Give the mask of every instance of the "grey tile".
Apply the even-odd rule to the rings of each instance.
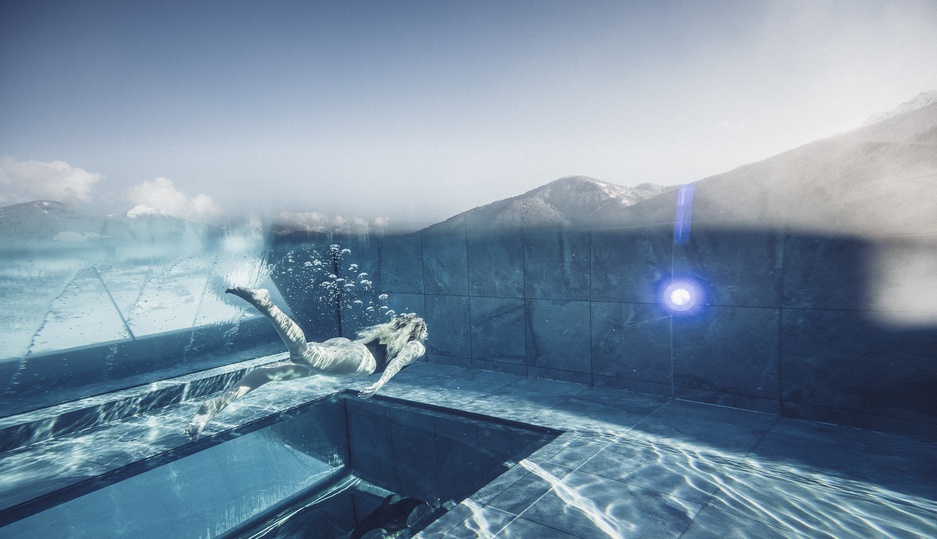
[[[656,227],[651,226],[610,231],[592,231],[592,264],[591,297],[593,301],[624,302],[636,302],[654,305],[658,300],[656,292],[662,282],[670,276],[673,258],[673,229],[672,224],[668,226]]]
[[[447,539],[475,539],[479,538],[488,539],[495,537],[503,528],[516,518],[516,516],[489,506],[474,508],[472,513],[458,525],[452,528],[443,536]]]
[[[673,326],[674,384],[681,387],[778,400],[780,393],[779,352],[779,325],[780,313],[778,309],[770,309],[735,307],[707,307],[697,316],[690,318],[675,318]]]
[[[430,499],[435,496],[440,496],[444,491],[438,483],[436,474],[426,473],[427,463],[432,463],[436,461],[436,454],[435,433],[400,424],[396,419],[392,419],[391,431],[393,452],[393,468],[395,472],[398,491],[422,499]]]
[[[500,388],[514,383],[521,379],[520,376],[502,372],[490,371],[476,369],[472,369],[460,374],[454,376],[464,380],[470,380],[481,383],[487,383],[494,387]]]
[[[673,396],[673,388],[669,379],[666,383],[655,383],[625,378],[611,377],[593,373],[592,377],[592,382],[595,387],[622,390],[638,393],[658,396],[669,397]]]
[[[707,305],[722,305],[776,308],[780,307],[783,241],[782,235],[771,230],[745,230],[737,228],[726,228],[713,224],[695,223],[687,245],[674,246],[674,274],[700,276],[705,278],[706,300]]]
[[[397,491],[396,476],[393,467],[384,466],[385,455],[393,455],[393,441],[391,435],[391,423],[386,409],[360,406],[349,416],[349,444],[351,451],[351,460],[357,472],[362,478],[392,491]],[[357,404],[356,400],[348,404]]]
[[[534,462],[544,462],[567,447],[575,441],[585,437],[581,434],[576,432],[564,432],[550,443],[537,450],[527,458]]]
[[[878,485],[900,493],[937,500],[937,442],[928,442],[900,436],[812,422],[783,419],[752,450],[753,454],[780,463],[787,463],[801,470],[810,470],[852,480]]]
[[[527,372],[527,368],[525,364],[521,363],[515,363],[503,362],[495,360],[490,360],[477,358],[473,358],[471,362],[472,367],[476,369],[507,373],[519,376],[526,376]]]
[[[402,235],[388,235],[380,239],[379,244],[381,280],[381,290],[388,293],[424,294],[422,237],[419,233]]]
[[[440,387],[450,389],[454,392],[463,392],[470,393],[477,397],[491,394],[502,386],[486,380],[476,380],[463,378],[456,376],[444,380],[437,385]]]
[[[726,478],[710,503],[717,510],[759,521],[787,532],[803,533],[809,536],[852,537],[933,537],[937,532],[937,508],[932,501],[912,496],[905,496],[872,484],[857,482],[809,470],[801,470],[766,460],[754,460],[729,470]]]
[[[523,235],[518,231],[504,232],[492,231],[488,233],[467,233],[468,257],[469,295],[476,296],[524,298],[524,276]]]
[[[574,471],[520,516],[580,537],[677,537],[684,531],[700,509],[698,505],[619,482],[579,472]]]
[[[606,444],[601,450],[591,456],[577,468],[577,471],[588,473],[605,478],[624,482],[634,471],[657,461],[659,455],[649,443],[619,442]]]
[[[568,397],[564,395],[557,395],[518,388],[513,384],[499,389],[485,398],[494,401],[509,407],[528,410],[532,416],[545,409],[548,409],[566,400]]]
[[[584,390],[575,396],[575,398],[625,410],[637,414],[650,414],[671,400],[666,397],[656,396],[609,388],[592,387]]]
[[[525,288],[525,297],[532,298],[574,300],[588,300],[590,296],[590,247],[591,239],[588,230],[562,229],[546,229],[538,228],[526,230],[524,236]]]
[[[524,365],[526,359],[526,343],[525,338],[526,314],[523,299],[471,297],[470,301],[471,317],[471,340],[473,357],[479,359]]]
[[[447,490],[445,498],[457,499],[463,499],[496,478],[507,469],[499,456],[480,451],[478,446],[468,446],[445,435],[437,434],[435,438],[436,456],[436,474],[439,486],[445,486]]]
[[[918,421],[901,419],[891,416],[835,408],[819,405],[808,404],[789,401],[781,401],[781,414],[786,417],[823,422],[861,429],[891,433],[931,441],[937,440],[937,423],[925,423]]]
[[[594,433],[619,433],[629,430],[642,421],[648,414],[647,412],[631,411],[576,398],[571,398],[548,410],[544,411],[541,416],[545,422],[558,428],[583,431],[588,431]]]
[[[450,531],[462,524],[465,519],[472,515],[473,509],[464,503],[462,503],[453,508],[436,520],[430,524],[414,537],[422,539],[438,539],[443,537]]]
[[[671,378],[671,317],[664,313],[655,305],[627,303],[607,303],[591,302],[591,339],[593,372],[600,375],[638,380],[669,385]]]
[[[466,240],[464,227],[459,227],[443,230],[431,227],[422,231],[423,257],[423,277],[426,294],[455,295],[468,295],[468,269]]]
[[[898,328],[883,326],[871,320],[867,312],[828,310],[786,310],[782,317],[782,336],[785,352],[781,360],[783,399],[792,402],[934,424],[937,423],[937,393],[933,389],[937,384],[937,362],[933,361],[933,352],[937,347],[937,332],[923,328]],[[818,339],[822,339],[823,345],[817,346]]]
[[[531,377],[551,379],[568,382],[587,385],[591,383],[593,376],[590,372],[572,371],[560,368],[542,367],[527,365],[527,375]]]
[[[579,471],[612,479],[696,504],[705,504],[716,490],[724,474],[724,464],[705,455],[686,448],[669,447],[653,441],[637,442],[623,440],[606,447],[582,466]]]
[[[541,368],[554,369],[583,373],[591,373],[591,354],[588,331],[583,331],[588,325],[590,309],[588,302],[578,301],[546,300],[527,300],[527,365]]]
[[[550,527],[522,518],[517,518],[505,527],[497,536],[500,539],[507,539],[511,538],[524,539],[529,539],[533,538],[542,539],[577,539],[577,536],[572,535]],[[590,539],[588,538],[579,538],[582,539]]]
[[[781,414],[782,404],[778,399],[762,398],[725,392],[703,388],[691,388],[680,386],[673,386],[673,397],[680,400],[697,402],[747,410],[776,415]]]
[[[467,358],[471,357],[469,306],[468,296],[456,296],[426,295],[425,300],[425,318],[429,334],[426,344],[427,352],[434,354]]]
[[[529,472],[521,466],[516,465],[506,471],[497,478],[480,489],[471,495],[470,499],[480,505],[488,504],[491,500],[498,496],[528,474]]]
[[[421,316],[425,316],[425,296],[421,294],[390,293],[386,302],[387,307],[396,314],[407,313],[415,313]],[[389,319],[385,313],[381,320],[383,322]],[[427,327],[430,334],[433,330],[432,327]]]
[[[561,466],[572,469],[577,469],[608,447],[611,442],[605,439],[598,437],[583,437],[570,444],[562,450],[552,456],[544,463],[537,463],[542,465],[553,464],[551,465]]]
[[[488,506],[493,507],[517,515],[521,514],[537,501],[553,487],[550,480],[529,472],[488,502]],[[555,479],[555,481],[559,481],[569,473],[568,469],[548,465],[548,470],[544,470],[543,474]]]
[[[468,369],[461,367],[457,367],[442,365],[420,365],[419,368],[421,374],[431,375],[446,378],[458,375],[466,372]]]
[[[796,234],[790,234],[785,238],[783,259],[785,269],[783,277],[783,306],[787,308],[846,309],[867,309],[865,294],[856,292],[865,289],[871,281],[870,269],[866,261],[873,259],[875,246],[858,238]]]
[[[745,453],[753,447],[778,419],[774,415],[716,406],[680,401],[672,401],[663,406],[638,425],[635,430],[651,435],[708,448]]]
[[[800,533],[794,530],[776,528],[762,522],[744,518],[732,513],[717,510],[711,507],[704,507],[681,537],[681,539],[749,539],[753,538],[766,539],[805,539],[813,536]]]
[[[512,387],[549,394],[567,396],[573,396],[579,393],[588,387],[587,385],[561,381],[523,377],[511,384]]]

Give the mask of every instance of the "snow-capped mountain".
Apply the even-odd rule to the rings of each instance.
[[[584,176],[572,176],[559,179],[518,196],[502,200],[461,213],[431,228],[450,228],[464,223],[473,230],[507,229],[536,226],[586,226],[618,213],[624,208],[645,200],[656,197],[675,188],[646,183],[633,187],[613,184]]]
[[[810,143],[767,159],[695,182],[695,193],[692,212],[694,226],[707,222],[717,226],[745,229],[777,228],[825,235],[919,237],[937,235],[937,106],[937,101],[889,117],[876,123]],[[659,197],[625,209],[618,224],[637,226],[650,222],[665,222],[674,216],[674,197]]]
[[[915,98],[903,103],[894,109],[889,111],[879,112],[871,116],[863,125],[870,125],[929,106],[933,104],[937,103],[937,90],[919,93]]]
[[[937,91],[923,93],[879,119],[855,130],[812,142],[770,158],[694,182],[693,223],[708,222],[735,228],[777,227],[828,234],[921,236],[937,234],[935,212],[937,196]],[[473,209],[428,228],[439,232],[465,225],[468,230],[490,231],[535,226],[615,227],[673,223],[676,188],[647,184],[629,188],[582,176],[565,177],[523,194]]]

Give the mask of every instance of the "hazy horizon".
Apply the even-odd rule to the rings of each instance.
[[[826,1],[794,2],[711,1],[707,2],[274,2],[168,2],[150,6],[115,2],[3,2],[0,16],[0,206],[36,199],[54,199],[107,213],[158,211],[196,220],[217,221],[245,215],[307,212],[425,226],[481,205],[520,194],[564,176],[582,175],[629,187],[647,182],[671,185],[700,180],[858,126],[875,113],[890,110],[937,85],[937,4],[926,1]]]

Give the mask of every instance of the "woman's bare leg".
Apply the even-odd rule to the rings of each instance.
[[[233,389],[227,391],[219,396],[206,400],[202,405],[185,430],[186,435],[193,440],[197,438],[210,420],[233,401],[242,397],[251,391],[270,381],[290,380],[310,376],[315,372],[301,365],[289,364],[282,364],[256,369],[250,372],[241,379]]]
[[[272,322],[290,352],[290,359],[295,361],[303,357],[306,351],[307,343],[304,333],[300,327],[271,301],[269,291],[265,289],[250,289],[237,287],[226,290],[226,292],[240,297],[255,307]]]

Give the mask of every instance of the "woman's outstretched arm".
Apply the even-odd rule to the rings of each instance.
[[[361,398],[369,398],[374,394],[402,369],[414,362],[425,354],[425,348],[423,344],[417,341],[409,341],[403,348],[400,353],[389,362],[379,380],[373,384],[360,391],[358,396]]]

